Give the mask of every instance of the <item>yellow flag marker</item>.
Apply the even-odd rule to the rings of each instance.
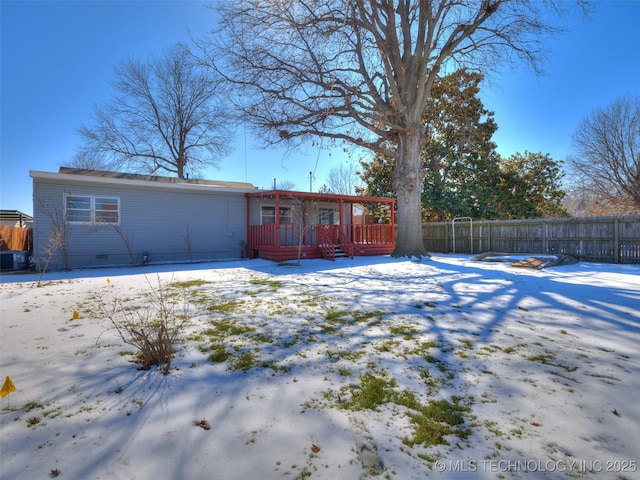
[[[6,376],[5,382],[0,390],[0,395],[3,399],[4,398],[12,392],[16,390],[16,388],[9,376]]]
[[[76,320],[80,319],[80,315],[79,311],[75,310],[73,311],[73,315],[72,319],[75,320]]]
[[[110,284],[111,282],[109,278],[106,279],[107,284]]]

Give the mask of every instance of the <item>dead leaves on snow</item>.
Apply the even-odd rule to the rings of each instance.
[[[199,427],[205,430],[210,430],[211,428],[210,424],[204,419],[200,419],[202,420],[198,420],[194,421],[194,425]]]

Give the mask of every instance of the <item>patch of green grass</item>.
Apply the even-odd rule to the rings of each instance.
[[[292,347],[297,344],[300,340],[300,336],[298,335],[294,335],[282,343],[282,347],[287,349]]]
[[[325,315],[325,321],[333,326],[338,325],[344,325],[353,322],[362,323],[372,321],[375,323],[379,322],[382,318],[385,312],[381,310],[366,311],[358,310],[351,311],[347,310],[330,309]]]
[[[41,421],[41,419],[39,417],[35,416],[30,418],[27,421],[27,425],[28,427],[32,427],[40,423]]]
[[[469,407],[463,406],[458,398],[452,396],[452,402],[443,399],[430,401],[426,406],[416,400],[412,392],[405,391],[405,402],[401,399],[398,403],[414,411],[407,413],[413,424],[413,438],[404,437],[403,443],[408,446],[421,445],[425,447],[437,445],[450,445],[445,436],[454,435],[463,440],[469,437],[472,432],[467,428],[463,427],[464,421],[464,413],[470,411]]]
[[[401,342],[396,340],[385,340],[385,341],[375,347],[375,349],[379,352],[396,352],[396,348],[400,345],[401,345]]]
[[[217,337],[224,336],[222,337],[235,336],[255,332],[256,328],[251,326],[239,324],[236,320],[228,318],[220,319],[210,322],[211,327],[203,331],[202,334],[211,337]]]
[[[351,313],[355,321],[360,323],[367,322],[373,320],[373,323],[376,323],[382,320],[383,316],[385,315],[385,311],[381,310],[365,311],[358,310]]]
[[[240,312],[245,302],[242,300],[238,300],[232,299],[230,300],[220,300],[208,303],[206,307],[207,312],[211,313],[222,314],[228,314]]]
[[[516,345],[503,348],[502,351],[502,352],[507,354],[511,354],[515,353],[518,349],[523,347],[526,345],[520,344]]]
[[[62,412],[62,407],[57,407],[50,410],[44,411],[42,415],[46,418],[53,419],[59,416]]]
[[[44,407],[40,402],[36,401],[31,401],[27,403],[19,410],[25,411],[23,412],[28,412],[35,409],[43,409]]]
[[[412,355],[425,358],[429,356],[429,350],[436,348],[440,348],[440,345],[436,341],[432,340],[417,342],[413,343],[413,348],[407,348],[404,353],[407,355]]]
[[[197,287],[212,283],[212,282],[199,279],[193,279],[195,280],[180,281],[169,284],[169,287],[184,289],[192,287]]]
[[[247,371],[254,367],[258,366],[258,360],[252,352],[247,351],[237,356],[232,357],[229,361],[230,365],[230,370],[236,370]]]
[[[526,358],[526,359],[533,362],[537,362],[548,365],[552,363],[550,362],[555,359],[555,355],[552,353],[545,353],[543,354],[534,355],[527,357]]]
[[[364,350],[356,350],[354,351],[342,351],[338,353],[339,357],[342,359],[350,361],[354,361],[359,359],[366,355],[366,351]]]
[[[338,310],[330,309],[325,316],[325,320],[328,322],[342,324],[347,323],[347,319],[344,317],[351,317],[351,312],[343,310]]]
[[[425,368],[420,370],[420,377],[428,388],[427,393],[430,395],[435,394],[440,387],[441,380],[439,380],[432,375],[428,369]]]
[[[394,379],[388,379],[386,372],[382,371],[364,373],[360,378],[360,388],[351,388],[351,399],[342,404],[342,408],[356,411],[370,409],[375,409],[379,406],[388,403],[392,401],[394,397],[394,388],[398,385]]]
[[[426,354],[423,358],[429,363],[435,364],[436,368],[441,372],[446,372],[447,368],[444,362],[430,354]]]
[[[483,393],[481,396],[481,399],[482,397],[481,403],[497,403],[497,401],[494,397],[487,393]]]
[[[337,331],[337,327],[334,326],[329,324],[325,324],[321,326],[320,333],[331,335],[335,334]]]
[[[273,337],[269,336],[267,333],[263,332],[257,332],[252,334],[250,338],[254,341],[259,343],[272,344],[274,341]]]
[[[212,363],[221,363],[226,361],[230,356],[223,344],[212,344],[209,350],[211,352],[207,359]]]
[[[405,340],[409,340],[419,333],[418,329],[413,326],[405,325],[397,325],[389,327],[390,335],[402,335]]]
[[[253,278],[248,281],[252,285],[267,286],[274,290],[274,291],[281,287],[284,283],[282,281],[265,278]]]
[[[402,442],[409,447],[416,445],[430,446],[443,444],[448,445],[447,436],[454,435],[466,440],[472,431],[464,427],[464,414],[470,411],[469,407],[462,404],[462,399],[454,396],[450,400],[433,400],[426,404],[421,403],[413,392],[406,389],[398,391],[395,379],[389,377],[385,370],[368,372],[360,376],[360,387],[350,387],[351,398],[341,403],[340,408],[358,411],[363,410],[373,410],[384,404],[390,403],[407,408],[407,415],[413,426],[413,434],[411,438],[405,437]]]

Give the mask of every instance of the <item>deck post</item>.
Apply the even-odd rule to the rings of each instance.
[[[281,245],[280,219],[280,196],[278,192],[275,196],[275,219],[276,235],[275,244],[278,249]]]
[[[252,237],[250,217],[251,207],[250,209],[252,199],[246,194],[246,226],[247,238],[245,243],[246,257],[250,259],[247,245],[256,243]]]
[[[346,233],[344,226],[344,221],[343,208],[344,200],[341,196],[339,199],[339,216],[340,230],[344,236]],[[340,238],[339,236],[338,239]]]

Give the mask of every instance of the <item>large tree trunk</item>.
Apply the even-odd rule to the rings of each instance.
[[[424,177],[422,169],[420,137],[420,126],[418,124],[399,134],[399,155],[396,165],[393,182],[397,198],[397,223],[398,227],[396,245],[392,257],[415,257],[420,258],[428,255],[424,245],[422,233],[422,213],[421,196]]]

